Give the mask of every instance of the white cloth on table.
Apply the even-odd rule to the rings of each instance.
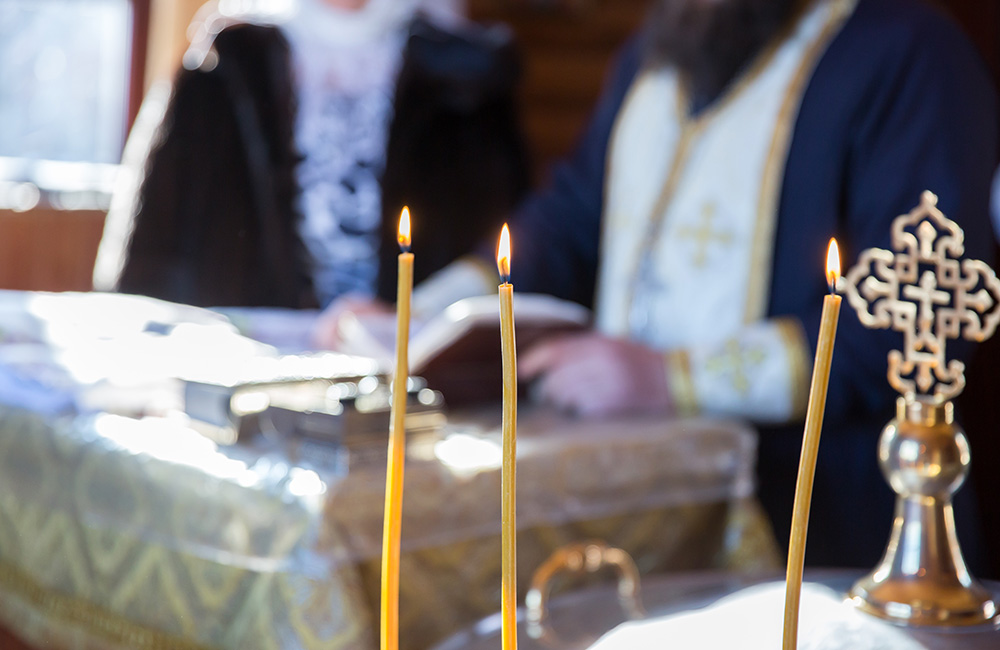
[[[673,649],[736,648],[743,650],[771,650],[782,647],[785,582],[772,582],[743,590],[722,599],[706,608],[651,620],[625,623],[608,633],[592,646],[590,650],[640,650],[669,647]],[[803,650],[923,650],[924,646],[911,639],[901,630],[888,623],[862,613],[832,589],[812,583],[802,585],[798,629],[798,647]]]

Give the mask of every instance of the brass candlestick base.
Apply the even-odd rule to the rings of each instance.
[[[892,533],[883,559],[873,572],[855,584],[849,594],[856,607],[880,617],[905,624],[956,626],[982,624],[996,617],[997,607],[989,592],[971,577],[965,565],[955,531],[952,496],[966,479],[970,458],[969,447],[964,433],[953,421],[953,403],[902,397],[897,402],[897,416],[882,432],[878,451],[881,470],[897,495]]]

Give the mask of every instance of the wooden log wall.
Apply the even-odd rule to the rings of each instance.
[[[93,210],[60,210],[39,207],[25,212],[0,210],[0,289],[55,291],[88,291],[92,288],[91,274],[104,223],[105,212]]]
[[[651,0],[493,0],[467,0],[470,15],[475,21],[507,23],[515,32],[523,58],[524,72],[521,95],[521,111],[524,129],[534,161],[537,181],[543,182],[553,161],[571,150],[600,92],[607,71],[614,54],[639,25]]]

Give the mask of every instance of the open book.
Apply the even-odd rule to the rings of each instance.
[[[500,399],[502,387],[500,344],[499,304],[497,295],[484,295],[465,299],[452,304],[440,314],[425,322],[412,321],[409,349],[410,374],[425,378],[429,386],[443,393],[447,402],[453,405]],[[561,333],[584,329],[591,321],[591,312],[580,305],[541,294],[521,294],[514,292],[515,337],[518,350],[522,351],[544,338]],[[342,352],[374,358],[388,370],[392,368],[395,345],[396,314],[365,314],[341,324]]]

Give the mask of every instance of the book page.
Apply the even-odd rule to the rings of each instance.
[[[467,403],[500,397],[501,371],[498,296],[491,294],[460,300],[430,320],[411,322],[409,352],[410,372],[427,380],[430,387],[441,391],[449,403]],[[524,349],[544,337],[582,329],[590,325],[591,312],[580,305],[540,294],[514,294],[515,329],[518,349]],[[392,372],[395,354],[396,315],[392,313],[347,315],[341,324],[342,344],[339,352],[376,359],[382,372]]]

